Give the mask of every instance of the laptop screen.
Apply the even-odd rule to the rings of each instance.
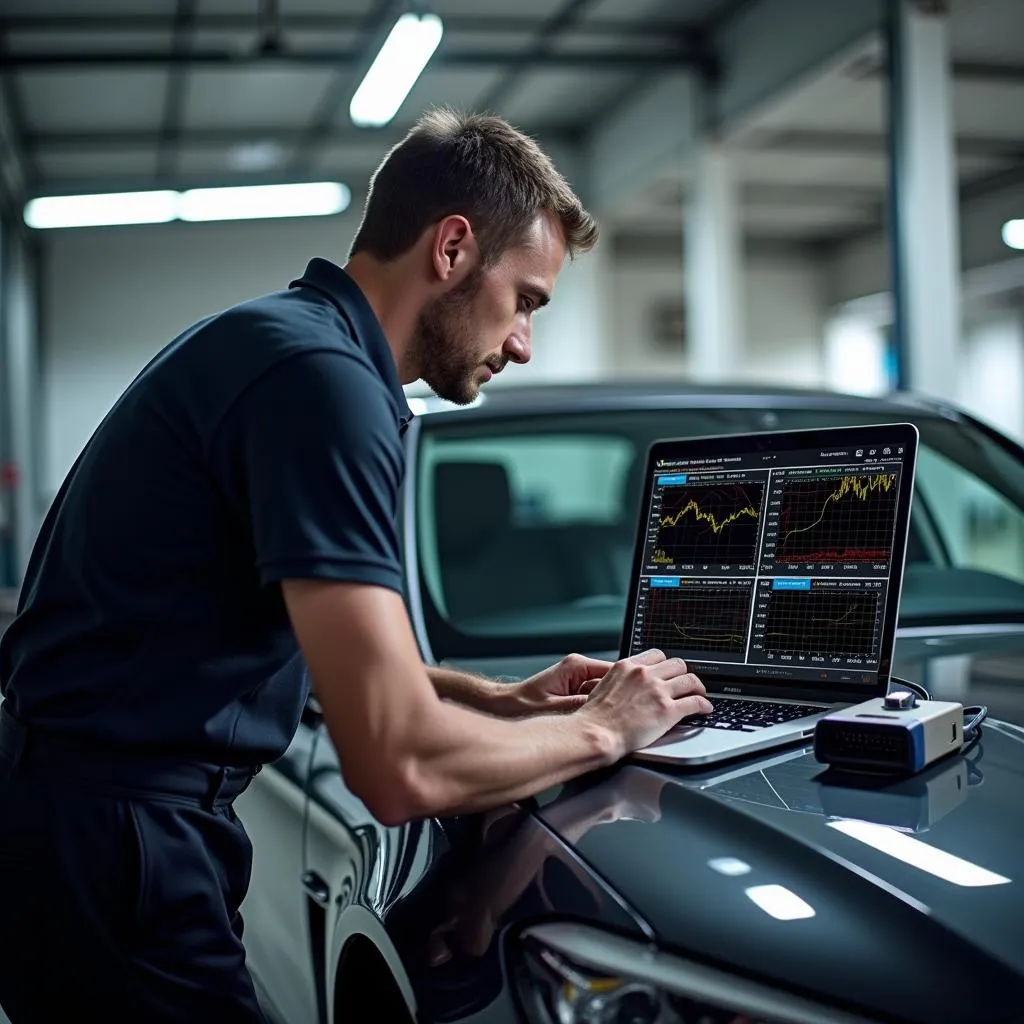
[[[711,691],[747,693],[785,689],[811,692],[822,699],[851,693],[866,697],[888,680],[902,578],[918,433],[910,423],[889,425],[657,442],[649,453],[639,533],[623,640],[623,657],[654,647],[684,659]]]

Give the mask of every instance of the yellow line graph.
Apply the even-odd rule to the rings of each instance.
[[[888,493],[896,484],[896,474],[880,474],[872,477],[844,476],[836,490],[831,493],[825,501],[820,514],[816,520],[808,526],[791,530],[782,539],[783,544],[792,536],[812,530],[822,522],[830,504],[838,501],[852,492],[857,499],[865,501],[872,492],[884,490]]]
[[[860,611],[856,606],[853,606],[838,618],[811,617],[808,621],[812,623],[823,624],[827,626],[835,626],[842,625],[847,622],[855,612]],[[765,632],[765,637],[781,637],[790,636],[790,633],[777,631]],[[871,628],[872,622],[858,623],[865,628]]]
[[[723,642],[739,644],[746,642],[746,635],[736,634],[725,634],[718,636],[696,636],[690,633],[673,622],[672,627],[681,635],[689,640],[699,642]]]
[[[660,519],[660,527],[677,526],[684,516],[693,511],[697,521],[707,521],[715,534],[719,533],[727,526],[745,516],[756,520],[760,517],[758,511],[750,504],[730,514],[720,521],[712,512],[702,510],[695,499],[691,499],[684,508],[679,511],[675,515],[665,516]]]

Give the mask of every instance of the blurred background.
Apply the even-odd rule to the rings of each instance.
[[[806,386],[872,395],[908,387],[955,403],[1024,441],[1024,0],[470,0],[0,0],[0,586],[17,587],[40,519],[90,433],[143,364],[188,323],[236,301],[286,286],[314,255],[344,263],[372,170],[424,109],[439,104],[499,113],[539,140],[603,225],[600,247],[562,272],[555,301],[536,321],[533,361],[492,385],[628,376]],[[205,194],[208,188],[323,183],[291,195]],[[142,192],[148,196],[54,203],[46,198]],[[380,70],[388,40],[404,48],[396,65]],[[375,67],[382,74],[376,89],[356,91]]]

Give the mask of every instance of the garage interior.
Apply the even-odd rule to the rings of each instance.
[[[232,304],[285,287],[315,255],[343,264],[376,166],[432,106],[499,114],[537,140],[600,222],[601,244],[562,271],[554,299],[535,321],[532,360],[501,375],[487,389],[625,381],[731,388],[796,388],[874,399],[908,390],[965,411],[1018,445],[1024,444],[1024,2],[1018,0],[456,0],[65,0],[0,0],[0,634],[16,614],[21,586],[42,521],[86,442],[140,369],[185,326]],[[331,182],[341,198],[333,210],[313,216],[164,217],[162,222],[54,224],[33,217],[41,198]],[[351,100],[400,16],[438,17],[444,35],[394,114],[377,126],[354,121]],[[414,413],[431,402],[430,390],[418,384],[406,388]],[[1008,556],[996,547],[981,556],[994,566]],[[1004,682],[1019,668],[1000,661]],[[1024,566],[1024,534],[1013,541]]]

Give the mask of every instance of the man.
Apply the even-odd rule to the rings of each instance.
[[[289,289],[236,306],[190,327],[146,366],[89,440],[47,515],[28,567],[18,616],[0,645],[0,678],[6,699],[0,725],[0,1002],[15,1023],[64,1019],[66,999],[109,1020],[219,1022],[261,1020],[245,965],[238,908],[248,884],[251,850],[230,803],[261,765],[281,755],[293,736],[306,695],[297,654],[308,667],[348,784],[383,823],[493,807],[616,760],[709,704],[685,665],[656,652],[613,666],[574,655],[519,685],[499,684],[422,664],[404,608],[395,521],[404,461],[400,436],[409,416],[401,385],[422,378],[441,396],[465,404],[506,364],[530,359],[532,314],[548,301],[565,257],[594,246],[595,223],[537,145],[499,119],[434,112],[423,119],[377,170],[346,268],[315,258]]]

